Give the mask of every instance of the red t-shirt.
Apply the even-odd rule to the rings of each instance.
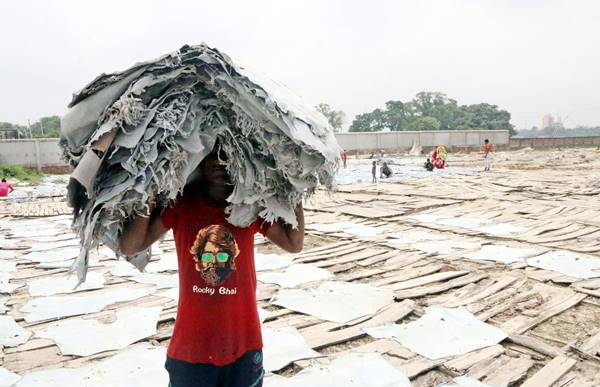
[[[179,199],[174,206],[165,210],[161,216],[164,227],[173,229],[179,268],[179,302],[173,334],[167,353],[169,357],[189,362],[223,365],[232,363],[248,351],[262,348],[262,339],[256,301],[256,276],[254,260],[254,235],[258,232],[265,234],[268,228],[266,223],[262,226],[258,220],[245,229],[230,225],[225,219],[224,206],[209,204],[199,196],[190,194]]]

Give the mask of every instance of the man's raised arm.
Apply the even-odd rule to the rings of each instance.
[[[304,234],[305,232],[304,216],[302,204],[299,204],[295,210],[296,217],[298,224],[298,228],[294,229],[289,225],[279,221],[273,224],[266,233],[267,238],[276,245],[285,250],[292,253],[297,253],[301,251],[303,247]]]
[[[122,254],[129,256],[134,255],[145,249],[157,240],[168,230],[163,224],[161,220],[161,216],[162,208],[151,210],[150,215],[140,215],[134,217],[126,223],[120,237],[119,246]]]

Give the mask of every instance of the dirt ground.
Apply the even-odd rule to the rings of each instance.
[[[275,373],[289,378],[312,364],[327,364],[332,357],[347,352],[378,352],[393,366],[407,375],[414,386],[437,386],[461,375],[469,376],[489,386],[600,386],[600,279],[578,277],[573,274],[534,266],[527,258],[505,264],[500,256],[469,257],[488,245],[535,250],[537,255],[558,251],[567,252],[582,259],[600,260],[600,149],[586,149],[495,151],[492,172],[482,172],[482,155],[475,153],[450,155],[449,169],[462,168],[457,174],[422,174],[404,160],[393,167],[397,176],[411,168],[406,177],[370,184],[360,178],[340,185],[334,196],[319,191],[305,206],[307,228],[304,251],[294,256],[294,262],[308,264],[329,270],[338,280],[394,289],[396,314],[381,310],[371,316],[344,324],[336,324],[274,305],[270,301],[280,288],[276,285],[258,282],[258,305],[270,313],[262,326],[271,328],[295,327],[311,347],[323,356],[317,359],[295,361]],[[465,308],[480,320],[502,329],[508,336],[491,352],[477,352],[433,360],[405,348],[395,340],[375,339],[362,331],[373,323],[405,323],[418,320],[431,305]],[[12,316],[17,323],[35,333],[61,318],[27,324],[22,307],[30,300],[29,283],[35,279],[65,275],[68,269],[43,269],[24,257],[39,236],[14,236],[12,229],[15,224],[25,225],[37,221],[66,225],[69,211],[62,197],[42,197],[24,201],[4,201],[0,203],[0,236],[3,242],[1,253],[13,254],[12,258],[0,258],[16,262],[16,274],[9,280],[20,287],[0,296],[6,306],[6,315]],[[21,375],[45,369],[82,366],[122,351],[111,351],[91,356],[63,355],[54,342],[34,336],[28,342],[1,350],[0,366]],[[163,305],[157,332],[141,341],[162,347],[169,344],[178,305],[172,300],[153,293],[139,299],[111,305],[86,317],[100,320],[114,317],[114,311],[130,305]],[[115,262],[109,251],[102,250],[97,255],[104,268],[105,289],[135,285],[131,278],[113,274],[109,269]],[[437,245],[420,241],[394,245],[393,239],[419,231],[442,238]],[[256,250],[262,253],[285,254],[261,236],[256,238]],[[332,228],[322,232],[314,225],[357,224],[368,232]],[[175,248],[169,235],[159,246],[164,254]],[[486,229],[484,225],[501,225],[513,231],[504,234]],[[349,167],[359,170],[366,160],[350,159]],[[314,288],[319,283],[305,283],[299,288]],[[67,227],[54,240],[66,239]]]

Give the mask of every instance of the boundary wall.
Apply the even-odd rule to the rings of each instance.
[[[550,137],[528,138],[511,138],[509,144],[510,148],[522,148],[526,147],[537,148],[564,147],[587,147],[600,146],[600,136],[587,136],[585,137]]]
[[[450,149],[455,148],[464,148],[481,147],[485,139],[489,139],[495,146],[505,146],[509,145],[509,130],[451,130],[449,131],[409,131],[387,132],[354,132],[336,133],[336,138],[341,148],[350,151],[371,151],[379,149],[394,150],[410,150],[415,143],[425,148],[443,145]]]
[[[53,138],[49,139],[39,138],[41,139],[12,139],[0,140],[0,163],[14,164],[26,166],[40,171],[55,172],[69,172],[69,167],[62,157],[62,152],[58,145],[58,139]]]
[[[528,147],[537,148],[568,147],[600,147],[600,136],[576,137],[509,138],[509,132],[505,130],[480,130],[458,131],[418,131],[337,133],[336,138],[340,146],[348,151],[365,152],[383,149],[390,151],[406,151],[411,149],[415,142],[424,148],[430,148],[442,144],[450,149],[476,149],[482,147],[483,141],[487,138],[498,148],[503,149],[510,148],[515,149]],[[71,169],[62,158],[62,152],[58,145],[58,139],[41,139],[12,139],[0,140],[0,163],[22,165],[42,171],[53,173],[68,173]]]

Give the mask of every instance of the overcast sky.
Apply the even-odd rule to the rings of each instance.
[[[72,92],[82,87],[100,73],[124,69],[137,62],[154,58],[186,44],[204,42],[288,85],[311,104],[325,102],[346,113],[348,123],[357,114],[380,107],[389,99],[409,100],[419,91],[442,91],[462,104],[485,102],[496,104],[512,113],[512,121],[519,129],[539,125],[544,113],[561,114],[567,126],[600,125],[600,1],[588,0],[356,1],[352,0],[240,1],[215,0],[143,1],[108,0],[98,1],[20,0],[3,2],[0,28],[0,121],[23,123],[47,115],[64,114]]]

